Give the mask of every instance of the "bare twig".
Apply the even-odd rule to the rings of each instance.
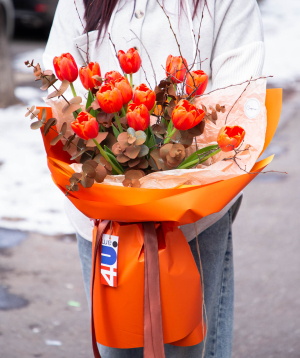
[[[111,37],[110,33],[108,33],[110,42],[111,42],[114,48],[116,57],[119,63],[121,69],[124,75],[125,75],[125,74],[121,65],[120,61],[118,57],[117,51],[115,45],[112,40]]]
[[[149,60],[151,64],[152,69],[155,81],[155,86],[157,86],[157,80],[156,75],[152,61],[150,56],[146,48],[141,40],[132,29],[130,31],[135,35],[137,39],[138,39],[145,50],[148,56]]]
[[[241,85],[245,83],[247,83],[250,81],[248,80],[245,81],[238,84],[234,84],[224,87],[215,89],[207,93],[199,95],[194,96],[197,97],[199,97],[206,96],[216,91],[217,91],[225,89],[232,87]],[[271,78],[274,76],[270,75],[272,76],[263,76],[255,79],[251,79],[250,82],[252,82],[256,81],[260,79],[264,79]]]
[[[33,114],[36,119],[39,120],[38,116],[33,113],[30,109],[31,108],[27,108],[28,111],[32,114]],[[81,148],[77,145],[71,141],[70,144],[74,144],[72,145],[76,146],[77,149],[81,150],[84,148]],[[49,128],[55,132],[55,133],[60,134],[57,130],[52,127]],[[92,158],[94,156],[90,154],[91,153],[86,152],[84,153]],[[67,140],[69,139],[63,135],[62,137]]]
[[[175,32],[172,27],[170,19],[166,12],[164,8],[160,3],[159,0],[156,0],[159,5],[163,11],[168,20],[170,28],[175,38],[175,40],[177,44],[182,62],[185,67],[187,71],[190,75],[192,78],[194,86],[196,87],[196,85],[194,81],[194,78],[190,71],[190,70],[185,62],[184,58],[182,54],[180,45],[178,41],[177,36]]]
[[[252,75],[250,79],[248,82],[248,83],[245,88],[237,99],[232,106],[228,112],[225,119],[225,125],[227,122],[227,120],[232,110],[235,106],[236,104],[242,96],[243,94],[247,89],[251,82],[252,78]]]
[[[152,90],[151,84],[149,82],[147,78],[146,72],[142,65],[141,66],[141,67],[144,73],[146,82],[148,83],[150,89]]]
[[[207,4],[206,0],[204,2],[204,3],[202,11],[202,14],[199,26],[198,37],[197,43],[196,40],[194,30],[193,33],[196,46],[196,51],[194,61],[191,67],[192,69],[195,64],[196,59],[197,55],[197,51],[199,53],[200,67],[200,71],[201,69],[201,62],[202,64],[201,57],[201,53],[199,48],[199,44],[201,36],[200,37],[202,23],[204,15],[205,6],[207,6]]]
[[[87,39],[87,50],[86,52],[84,51],[86,55],[86,65],[90,64],[89,63],[89,36],[88,31],[86,31]],[[77,13],[82,26],[85,31],[85,27],[84,26],[81,18],[77,7],[76,0],[74,0],[74,3],[76,10]],[[89,5],[89,9],[90,7],[94,1]],[[88,8],[87,15],[89,11],[89,10]],[[77,48],[79,49],[78,45]]]

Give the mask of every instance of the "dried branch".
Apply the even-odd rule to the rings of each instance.
[[[132,29],[130,31],[133,33],[140,42],[145,50],[149,59],[152,68],[155,81],[155,86],[157,86],[157,80],[156,75],[152,61],[150,56],[146,48],[141,40]]]
[[[193,29],[193,34],[196,46],[196,51],[194,60],[192,65],[191,67],[192,69],[195,64],[196,59],[197,55],[197,51],[199,53],[200,67],[200,71],[201,69],[201,62],[202,64],[201,57],[201,53],[199,48],[199,44],[201,36],[200,37],[202,23],[204,15],[205,6],[207,6],[207,4],[206,0],[204,2],[204,3],[202,11],[202,14],[199,26],[198,37],[197,44],[196,41],[194,30]]]
[[[38,120],[40,120],[37,115],[36,115],[32,112],[30,108],[27,108],[27,109],[34,117],[35,118]],[[70,144],[74,144],[72,145],[76,146],[77,149],[82,150],[82,148],[81,148],[77,145],[71,141]],[[55,129],[52,127],[49,128],[55,132],[55,133],[59,134],[59,132]],[[93,157],[90,153],[86,152],[84,153],[92,158]],[[62,138],[66,139],[67,140],[69,139],[63,135]]]
[[[149,82],[147,78],[146,72],[142,65],[141,66],[141,67],[144,73],[146,81],[148,84],[150,89],[152,90],[151,84]]]
[[[118,61],[121,69],[123,73],[124,76],[125,74],[122,67],[118,57],[117,51],[115,45],[112,40],[111,37],[110,33],[108,33],[110,42],[111,42],[114,48],[115,54]]]
[[[179,50],[180,56],[185,67],[187,71],[190,75],[192,78],[194,86],[196,87],[196,85],[194,79],[194,78],[191,73],[188,67],[185,62],[182,54],[180,45],[178,41],[177,36],[175,32],[172,27],[170,19],[166,12],[164,8],[160,3],[159,0],[156,0],[159,6],[160,6],[168,20],[170,28],[175,38],[175,40],[177,44]]]
[[[236,154],[232,157],[228,158],[224,158],[223,161],[233,160],[234,162],[238,167],[241,170],[248,174],[260,174],[273,173],[288,174],[287,172],[283,172],[277,171],[272,170],[263,172],[264,171],[256,172],[250,172],[246,170],[246,164],[244,169],[238,164],[237,159],[241,160],[241,158],[237,158],[237,155],[241,153],[242,152],[249,150],[250,146],[249,147],[242,150],[237,149],[233,149],[235,153]],[[240,146],[241,147],[242,143]]]
[[[229,115],[234,107],[235,107],[236,104],[242,96],[243,94],[247,89],[251,82],[252,78],[252,75],[250,79],[248,82],[248,83],[245,88],[237,99],[232,106],[228,112],[225,120],[225,125],[227,122],[227,118],[228,120]]]
[[[84,52],[85,52],[86,56],[86,65],[88,65],[90,61],[89,60],[89,36],[88,31],[86,31],[87,39],[87,49],[86,53],[85,51],[81,50]],[[74,3],[78,17],[84,30],[85,30],[85,27],[84,26],[81,18],[77,7],[76,0],[74,0]],[[87,13],[88,14],[90,7],[94,1],[89,5],[89,7]],[[78,46],[76,47],[79,49],[81,49]]]
[[[274,76],[270,75],[272,76],[263,76],[255,79],[247,80],[238,84],[233,84],[222,88],[218,88],[211,91],[207,93],[199,95],[194,96],[196,97],[199,97],[206,96],[216,91],[222,90],[225,89],[232,87],[241,85],[245,83],[257,81],[257,80],[262,79],[272,78]]]

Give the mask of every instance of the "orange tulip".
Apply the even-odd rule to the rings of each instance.
[[[140,69],[141,65],[141,59],[139,53],[134,48],[130,48],[127,52],[126,54],[123,50],[118,51],[118,58],[121,66],[123,70],[126,74],[130,74],[135,73]]]
[[[222,151],[227,152],[231,151],[239,147],[243,140],[245,136],[245,131],[242,127],[238,126],[223,126],[220,130],[218,134],[217,140],[218,144]]]
[[[195,106],[191,104],[186,100],[179,100],[181,101],[177,104],[172,113],[172,121],[175,128],[179,130],[187,130],[192,128],[201,122],[205,115],[205,112],[201,109],[196,108]]]
[[[133,127],[132,128],[137,131],[140,130],[144,131],[149,127],[150,121],[150,117],[149,112],[146,106],[143,104],[138,105],[134,103],[130,103],[128,106],[127,115],[127,120],[129,127]]]
[[[112,80],[111,83],[121,92],[123,100],[123,104],[126,104],[130,102],[132,98],[133,94],[132,89],[130,85],[128,80],[124,77],[122,77],[115,80]]]
[[[144,104],[147,108],[150,111],[153,107],[155,103],[156,97],[155,92],[149,89],[145,84],[142,84],[138,86],[134,92],[133,97],[133,102],[137,104],[137,105],[142,104]]]
[[[115,80],[119,78],[123,78],[123,76],[117,71],[109,71],[111,72],[107,72],[105,75],[106,80],[107,78],[107,82],[109,82],[113,80]]]
[[[71,127],[75,134],[76,134],[81,138],[85,140],[96,138],[99,132],[99,126],[97,121],[95,117],[93,117],[90,113],[83,111],[78,114],[78,115],[76,120],[71,123]]]
[[[73,57],[70,53],[65,53],[58,57],[54,57],[53,63],[55,71],[57,76],[61,81],[66,80],[70,82],[71,83],[75,81],[77,79],[78,75],[78,68],[76,63]]]
[[[186,73],[187,62],[184,58],[183,61],[181,56],[177,56],[173,57],[172,55],[169,55],[167,59],[166,66],[166,75],[167,77],[171,76],[172,81],[175,83],[182,83]]]
[[[187,75],[186,82],[186,92],[189,96],[195,89],[196,86],[197,88],[196,92],[194,92],[192,96],[198,95],[202,95],[205,91],[207,86],[208,80],[208,76],[205,72],[201,70],[196,70],[198,71],[192,71],[190,76],[189,72]]]
[[[117,88],[111,83],[107,83],[109,84],[104,84],[99,90],[96,95],[97,99],[102,110],[107,113],[112,113],[119,112],[121,109],[123,105],[123,99],[121,91]]]
[[[91,62],[85,67],[81,67],[79,70],[79,76],[82,83],[85,89],[87,90],[95,88],[96,85],[100,87],[101,83],[93,78],[92,77],[97,75],[101,77],[101,72],[99,64],[96,62]]]

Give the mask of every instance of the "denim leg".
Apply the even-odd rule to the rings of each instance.
[[[92,257],[92,243],[86,240],[77,233],[77,238],[79,253],[83,276],[84,285],[86,293],[88,303],[89,311],[91,310],[91,297],[90,293],[91,287],[91,279]],[[108,347],[98,344],[98,348],[101,356],[101,358],[143,358],[143,348],[121,349],[114,348]]]
[[[205,351],[205,358],[213,357],[218,358],[230,358],[231,354],[233,323],[233,297],[234,293],[233,284],[233,267],[232,246],[231,223],[231,212],[229,211],[216,223],[200,234],[198,236],[201,261],[203,270],[204,292],[208,323],[207,326],[207,335]],[[89,308],[90,308],[90,291],[91,269],[92,243],[77,235],[79,253]],[[203,341],[200,344],[188,347],[179,347],[165,344],[166,358],[198,358],[202,357],[203,345]],[[102,358],[143,358],[143,348],[125,349],[121,349],[106,347],[98,344],[100,352]],[[197,250],[196,239],[194,239],[189,244],[198,268],[200,271],[199,260]]]
[[[233,259],[233,254],[231,224],[231,210],[216,223],[200,234],[198,236],[201,261],[203,270],[204,294],[205,303],[207,314],[207,333],[205,349],[205,358],[213,357],[218,358],[230,358],[232,354],[233,322],[234,290]],[[196,238],[189,243],[194,257],[199,269],[199,266]]]

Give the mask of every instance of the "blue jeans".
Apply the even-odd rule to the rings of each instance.
[[[200,234],[198,236],[203,273],[204,291],[204,296],[207,314],[207,334],[204,358],[230,358],[232,349],[233,323],[234,288],[232,234],[231,228],[232,220],[232,213],[230,209],[220,220]],[[90,291],[91,269],[92,243],[77,235],[80,259],[82,267],[85,288],[89,306],[90,308]],[[203,341],[200,344],[188,347],[179,347],[165,344],[165,348],[166,358],[198,358],[202,357],[203,347]],[[123,349],[112,348],[98,345],[100,353],[102,358],[143,358],[143,348]],[[196,239],[195,237],[189,244],[198,268],[200,270]]]

